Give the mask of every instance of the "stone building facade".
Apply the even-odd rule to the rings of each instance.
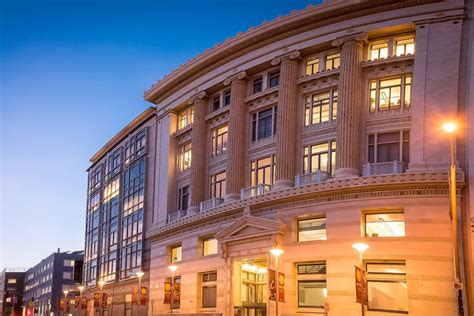
[[[178,266],[173,278],[180,295],[172,311],[177,314],[212,314],[248,316],[275,315],[277,304],[269,298],[269,269],[276,269],[276,261],[268,250],[276,246],[284,250],[278,262],[278,270],[284,274],[284,302],[278,303],[278,314],[361,315],[360,306],[356,302],[354,266],[362,264],[367,271],[368,297],[365,315],[458,315],[462,305],[465,315],[473,314],[471,203],[474,193],[468,182],[474,177],[473,130],[466,127],[474,122],[474,94],[472,1],[453,0],[371,1],[327,1],[250,29],[200,54],[152,86],[144,95],[144,99],[156,105],[155,114],[145,123],[153,132],[148,134],[144,219],[142,235],[144,280],[150,288],[147,309],[149,315],[169,314],[170,304],[165,302],[165,283],[171,280],[170,264]],[[457,119],[461,126],[457,135],[457,197],[459,209],[459,268],[463,291],[455,291],[453,239],[449,209],[448,171],[450,162],[449,138],[441,129],[443,121]],[[126,132],[94,158],[94,167],[120,142],[125,142]],[[360,258],[351,245],[358,241],[371,247]],[[132,289],[126,288],[120,295],[128,295]],[[96,281],[102,277],[96,270]]]

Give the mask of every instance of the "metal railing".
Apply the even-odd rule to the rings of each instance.
[[[407,164],[403,162],[395,161],[391,161],[392,162],[369,163],[364,164],[362,168],[362,176],[366,176],[383,175],[403,173],[407,170]]]
[[[318,171],[310,173],[302,174],[296,176],[295,179],[295,186],[300,186],[310,184],[320,183],[330,178],[332,176],[327,172],[326,172],[318,170]]]
[[[179,210],[177,211],[176,211],[169,213],[167,219],[167,223],[171,223],[179,220],[187,215],[187,210]]]
[[[201,202],[200,203],[200,212],[204,212],[212,209],[216,207],[224,202],[224,199],[222,198],[213,198],[205,201]]]
[[[243,189],[241,189],[241,199],[244,199],[257,196],[262,195],[270,191],[271,190],[271,186],[266,184],[258,184],[258,185],[251,187]]]

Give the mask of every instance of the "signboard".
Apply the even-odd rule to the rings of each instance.
[[[367,281],[366,276],[366,272],[360,268],[356,266],[355,267],[355,274],[356,296],[356,302],[362,304],[368,305]]]
[[[63,312],[65,311],[65,301],[64,299],[60,299],[59,302],[59,310]]]
[[[80,307],[81,297],[79,296],[75,296],[74,299],[74,304],[76,308],[79,308]]]
[[[140,294],[140,305],[146,305],[147,299],[147,288],[145,287],[141,287]]]
[[[94,307],[96,308],[100,307],[100,302],[101,294],[99,292],[95,292],[93,296],[94,300]]]
[[[86,310],[87,310],[87,297],[81,297],[81,309]]]
[[[138,305],[138,288],[134,287],[133,286],[132,297],[132,304],[134,304]]]
[[[278,298],[279,302],[285,302],[285,292],[284,288],[285,284],[285,278],[284,273],[280,272],[278,274]]]
[[[171,304],[171,283],[170,281],[166,281],[164,285],[164,304]],[[173,303],[175,304],[179,304],[180,302],[180,283],[174,283],[173,298]]]
[[[164,304],[170,304],[171,302],[171,282],[165,281],[164,286]]]
[[[107,307],[108,297],[108,293],[103,293],[102,296],[102,308],[106,308]]]
[[[285,278],[284,273],[280,272],[278,274],[278,279],[277,281],[275,277],[276,275],[276,271],[271,269],[268,269],[268,280],[270,297],[268,298],[271,300],[276,300],[277,286],[278,288],[278,301],[281,302],[285,302],[285,293],[284,289],[285,283]],[[278,286],[277,284],[278,281]]]

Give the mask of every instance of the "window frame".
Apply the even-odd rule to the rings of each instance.
[[[313,216],[306,218],[297,218],[296,221],[296,240],[298,243],[301,242],[308,242],[323,241],[327,240],[327,216],[325,215],[319,215],[317,216]],[[324,239],[301,240],[300,239],[300,222],[315,220],[317,220],[318,219],[325,219],[324,223],[325,237]]]
[[[335,53],[330,53],[325,55],[325,71],[331,71],[329,70],[339,69],[341,65],[341,56],[340,52],[333,52]]]
[[[182,130],[193,124],[194,116],[194,110],[193,106],[188,106],[187,108],[178,113],[177,122],[177,130]]]
[[[367,153],[366,160],[367,163],[379,163],[394,162],[392,161],[379,161],[378,148],[381,145],[385,145],[389,142],[379,143],[378,139],[379,135],[392,134],[399,132],[398,144],[399,148],[399,156],[397,162],[410,163],[410,129],[402,129],[400,130],[390,131],[378,132],[367,134],[366,142],[366,155]],[[373,145],[371,142],[371,137],[373,137]],[[405,161],[405,154],[407,162]],[[372,147],[372,152],[370,151]],[[407,138],[405,139],[406,134]]]
[[[213,270],[215,271],[208,271],[199,273],[200,279],[201,294],[200,307],[204,309],[215,308],[217,307],[217,274],[218,274],[217,270]],[[206,287],[211,288],[215,288],[215,296],[214,305],[212,306],[204,306],[204,288]],[[207,281],[204,280],[204,276],[210,274],[214,274],[216,275],[216,279]]]
[[[309,57],[311,58],[307,58],[305,62],[305,73],[304,71],[305,76],[312,76],[317,74],[318,72],[319,74],[320,62],[320,58],[318,57]]]
[[[251,136],[251,141],[256,142],[265,139],[274,137],[276,135],[277,127],[277,104],[267,108],[261,109],[252,113]],[[265,134],[260,137],[259,128],[260,130],[260,124],[262,124],[264,119],[267,120],[269,116],[265,116],[264,118],[260,117],[264,114],[261,114],[268,111],[271,110],[271,128],[270,135],[266,136],[267,132],[265,130]]]
[[[317,172],[317,171],[326,172],[332,176],[333,176],[335,172],[335,168],[337,148],[336,139],[332,139],[325,142],[313,144],[308,144],[310,145],[303,146],[303,157],[302,168],[303,174],[307,174]],[[326,152],[327,158],[327,162],[326,164],[328,168],[327,172],[323,170],[320,167],[314,171],[312,166],[313,162],[313,157],[318,157],[318,162],[321,166],[321,155],[325,154]],[[324,145],[322,144],[327,144],[328,150],[314,153],[312,153],[312,147],[320,145]]]
[[[219,252],[219,245],[218,241],[215,237],[211,236],[212,237],[205,237],[201,238],[202,249],[201,254],[202,257],[208,257],[217,255]],[[205,243],[212,240],[215,240],[217,244],[217,246],[216,253],[211,253],[206,255],[205,252]]]
[[[186,185],[181,186],[178,188],[178,192],[177,196],[178,198],[177,205],[177,209],[180,211],[186,211],[189,209],[190,203],[190,185],[188,184]],[[186,201],[187,201],[187,203],[183,203]],[[185,208],[183,208],[183,206],[187,207]],[[188,205],[184,205],[185,204],[186,204]]]
[[[395,210],[373,210],[365,211],[363,214],[364,218],[364,237],[371,238],[401,238],[406,237],[406,222],[405,213],[403,209],[399,209]],[[374,215],[384,215],[388,214],[403,214],[404,232],[403,236],[373,236],[369,234],[368,235],[367,226],[367,216]]]
[[[252,187],[259,185],[273,185],[275,181],[276,156],[275,154],[271,154],[273,155],[258,158],[251,161],[250,176],[250,183]],[[271,183],[270,184],[263,182],[259,182],[259,170],[263,170],[263,177],[265,180],[266,176],[267,169],[269,170],[270,174]],[[270,158],[271,160],[270,165],[267,164],[263,166],[259,166],[259,162],[263,163],[263,160]]]
[[[227,152],[228,138],[228,125],[222,125],[218,127],[213,128],[211,132],[211,151],[212,158],[215,158]],[[225,131],[222,130],[225,129]]]
[[[368,99],[369,113],[375,113],[381,111],[400,111],[404,109],[411,108],[411,89],[413,76],[411,72],[406,74],[402,74],[395,76],[371,79],[369,81],[368,88],[369,90],[368,95]],[[388,104],[386,108],[380,108],[380,95],[382,89],[389,89],[390,94],[388,100]],[[397,87],[401,88],[400,89],[400,104],[391,106],[391,97],[392,89]],[[394,85],[388,86],[381,88],[382,82],[390,81],[390,80],[400,79],[400,85]],[[410,100],[407,100],[407,93],[410,99]]]
[[[304,114],[303,123],[305,128],[317,126],[329,122],[336,121],[337,117],[338,91],[337,87],[329,90],[323,91],[316,93],[305,95],[304,100]],[[328,120],[322,120],[323,116],[323,108],[325,105],[325,100],[327,100],[328,114]],[[319,107],[319,122],[315,122],[315,109]],[[315,98],[325,95],[325,94],[329,94],[329,98],[315,101]]]
[[[222,171],[211,175],[210,177],[209,192],[209,196],[211,199],[214,198],[224,198],[226,193],[227,176],[226,171]],[[219,175],[224,175],[224,178],[218,179]],[[219,190],[219,196],[217,193]]]
[[[190,141],[179,146],[178,155],[178,166],[179,172],[185,172],[185,171],[190,169],[192,164],[192,144]]]
[[[320,283],[325,285],[324,289],[325,288],[327,292],[327,262],[324,260],[316,260],[318,261],[297,262],[295,263],[296,273],[296,293],[297,307],[302,309],[319,308],[324,308],[324,305],[301,305],[300,300],[300,291],[299,291],[301,283]],[[299,273],[299,267],[302,265],[324,265],[324,273],[304,273],[306,274]],[[325,298],[327,304],[327,295]]]
[[[277,87],[280,85],[280,70],[278,69],[279,70],[270,71],[268,74],[268,88],[272,88]]]

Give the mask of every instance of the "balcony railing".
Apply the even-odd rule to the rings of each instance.
[[[212,198],[212,199],[201,202],[200,203],[200,212],[203,212],[208,211],[216,207],[224,202],[224,199],[222,198]]]
[[[241,189],[241,199],[244,199],[257,196],[262,195],[270,191],[271,190],[271,186],[266,184],[259,184],[255,186],[249,188]]]
[[[179,210],[168,214],[167,223],[171,223],[179,220],[185,216],[186,216],[187,212],[187,210]]]
[[[364,164],[362,168],[362,176],[386,175],[391,174],[405,173],[407,167],[407,163],[396,161],[391,162],[371,163]]]
[[[310,184],[314,184],[323,182],[330,178],[332,176],[327,172],[326,172],[318,170],[318,171],[311,173],[302,174],[295,177],[295,186],[300,186]]]

